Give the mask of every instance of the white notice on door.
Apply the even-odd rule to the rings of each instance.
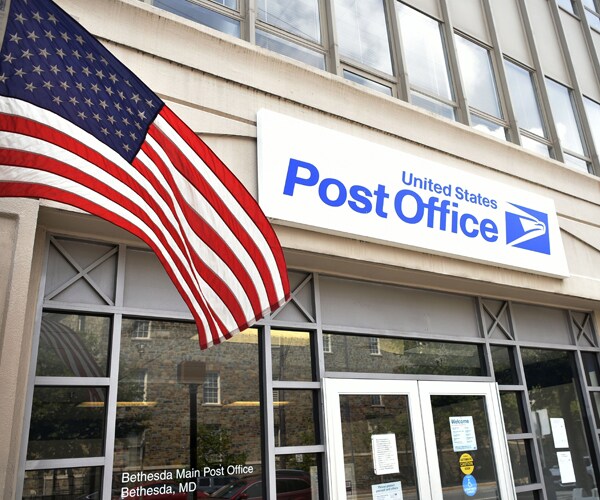
[[[564,418],[550,418],[550,422],[552,430],[553,439],[555,448],[569,448]]]
[[[395,434],[390,433],[388,434],[375,434],[371,436],[372,442],[372,447],[374,470],[376,475],[390,474],[399,472],[399,466]]]
[[[477,450],[477,445],[476,438],[472,416],[456,416],[454,417],[449,417],[453,447],[454,452],[460,452]]]
[[[395,482],[380,484],[372,485],[372,500],[403,500],[402,490],[400,481]]]
[[[576,481],[575,474],[572,461],[571,453],[567,451],[557,452],[557,457],[560,475],[560,479],[562,484],[574,483]]]

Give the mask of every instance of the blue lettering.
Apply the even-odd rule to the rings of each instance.
[[[283,192],[286,195],[293,196],[294,190],[296,184],[307,186],[315,186],[319,179],[319,172],[316,166],[309,163],[290,158],[286,179]],[[300,176],[300,168],[304,172],[308,172],[308,176],[304,177]]]
[[[337,207],[341,206],[345,203],[347,196],[347,192],[345,187],[343,183],[337,179],[329,178],[325,178],[319,185],[318,191],[320,199],[326,204],[330,206]],[[331,186],[336,186],[338,193],[336,198],[332,199],[328,198],[328,188]]]
[[[476,237],[479,233],[478,229],[476,229],[478,224],[476,217],[471,214],[465,213],[460,218],[460,227],[464,235],[468,237],[472,238]],[[471,230],[467,230],[467,221],[471,220],[473,223],[474,228]]]
[[[366,214],[370,213],[372,209],[372,203],[370,199],[373,196],[370,190],[363,186],[355,185],[350,188],[349,192],[352,199],[348,204],[352,210],[356,211],[357,213]]]
[[[409,190],[401,190],[396,195],[394,204],[396,212],[399,218],[405,222],[409,224],[415,224],[421,221],[423,217],[424,211],[425,206],[422,199],[416,192]],[[405,215],[402,208],[403,201],[406,196],[411,196],[416,203],[416,209],[415,214],[411,217]]]

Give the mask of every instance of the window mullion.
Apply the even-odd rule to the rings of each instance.
[[[549,138],[552,144],[553,156],[558,161],[564,162],[564,156],[558,136],[556,125],[552,118],[549,97],[543,78],[544,73],[536,43],[526,2],[517,2],[523,23],[527,40],[532,58],[535,71],[535,80],[542,110],[543,118],[547,127]]]
[[[341,65],[338,41],[335,23],[335,9],[334,0],[326,1],[320,4],[324,5],[323,12],[321,15],[321,21],[324,28],[322,30],[325,48],[327,57],[326,62],[326,66],[327,70],[336,75],[342,76],[342,65]]]
[[[495,25],[490,0],[483,0],[483,4],[488,30],[490,34],[492,45],[492,57],[495,67],[498,82],[500,105],[503,112],[505,122],[508,124],[509,134],[511,142],[521,145],[519,129],[508,85],[508,81],[504,64],[502,49]]]
[[[245,6],[244,4],[245,12],[245,19],[242,20],[242,25],[247,33],[242,33],[243,38],[249,42],[254,45],[256,44],[256,25],[257,13],[256,0],[245,0]]]
[[[447,0],[440,0],[440,5],[442,13],[442,25],[444,32],[445,43],[447,44],[447,54],[449,62],[452,82],[453,87],[455,92],[458,105],[457,114],[457,121],[470,126],[471,122],[469,114],[469,107],[464,86],[460,72],[458,61],[457,49],[454,38],[454,29],[451,20],[449,9],[447,4]]]
[[[396,0],[385,0],[385,8],[388,21],[388,30],[391,42],[391,49],[393,66],[393,70],[396,78],[397,86],[397,97],[408,102],[410,101],[410,86],[408,73],[408,69],[406,65],[406,60],[403,48],[400,28],[396,13],[395,4]]]

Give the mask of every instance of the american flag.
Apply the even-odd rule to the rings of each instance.
[[[216,344],[247,327],[284,303],[289,297],[289,286],[283,253],[273,229],[253,198],[239,181],[206,145],[141,81],[88,32],[53,2],[48,0],[0,0],[0,10],[4,8],[6,24],[0,55],[0,196],[43,198],[70,204],[112,222],[139,237],[153,249],[189,307],[198,327],[201,349]]]

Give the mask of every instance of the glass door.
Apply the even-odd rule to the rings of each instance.
[[[511,499],[515,497],[497,391],[494,383],[430,382],[383,380],[325,379],[324,384],[331,498],[352,500],[475,499]]]

